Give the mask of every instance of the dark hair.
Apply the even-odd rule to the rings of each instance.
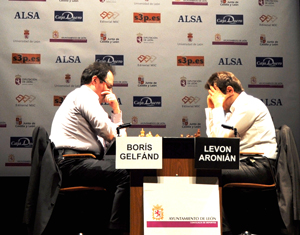
[[[92,81],[92,77],[95,76],[97,76],[100,80],[101,81],[105,81],[107,74],[110,70],[114,75],[115,73],[114,67],[110,64],[106,62],[97,62],[97,61],[92,64],[90,64],[87,68],[86,67],[82,73],[81,78],[81,85],[88,84]]]
[[[210,86],[214,86],[215,83],[219,89],[225,94],[226,94],[226,88],[229,86],[233,87],[234,91],[239,94],[244,90],[241,83],[238,78],[236,78],[234,74],[230,72],[222,71],[221,72],[217,72],[211,75],[211,76],[208,80],[205,85],[205,89],[209,90],[210,88]]]

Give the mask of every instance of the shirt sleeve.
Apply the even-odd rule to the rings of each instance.
[[[226,129],[221,126],[223,124],[236,128],[240,135],[246,132],[252,125],[255,120],[256,116],[255,111],[251,109],[247,109],[247,107],[241,108],[240,107],[239,112],[236,110],[231,113],[228,113],[225,115],[222,107],[213,109],[209,108],[205,108],[206,115],[207,137],[234,137],[234,131],[232,130]]]
[[[206,124],[207,130],[206,128],[206,133],[208,137],[225,137],[229,136],[230,131],[229,131],[221,126],[221,124],[224,124],[226,120],[225,117],[224,111],[222,107],[218,107],[220,108],[213,108],[215,109],[210,108],[206,108],[205,110],[206,118]]]
[[[117,114],[114,114],[112,111],[111,120],[111,121],[119,126],[119,125],[123,124],[122,117],[122,110],[121,113]],[[127,135],[126,128],[121,129],[119,130],[121,138],[122,137],[128,136]]]
[[[258,113],[253,109],[247,107],[249,106],[246,105],[238,110],[240,111],[238,112],[233,112],[232,116],[231,117],[228,121],[227,124],[236,128],[239,135],[243,135],[253,124],[259,116],[258,117]]]
[[[78,110],[83,117],[84,117],[91,127],[95,134],[101,137],[105,140],[111,142],[109,141],[113,140],[116,135],[116,127],[122,123],[122,114],[114,114],[112,115],[112,119],[110,119],[108,115],[101,105],[100,104],[97,98],[95,99],[91,99],[91,97],[85,97],[85,98],[77,100],[78,104],[77,103]]]

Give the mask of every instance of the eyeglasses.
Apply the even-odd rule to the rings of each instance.
[[[113,84],[110,83],[104,80],[102,80],[96,76],[96,80],[98,78],[100,82],[102,82],[106,83],[108,89],[112,89],[113,88]]]
[[[103,82],[105,82],[107,86],[108,89],[112,89],[113,88],[113,84],[111,84],[104,80]]]

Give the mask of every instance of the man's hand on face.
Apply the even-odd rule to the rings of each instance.
[[[214,108],[214,104],[212,100],[210,95],[208,95],[207,98],[207,102],[208,108],[212,108],[213,109]]]
[[[114,113],[116,114],[121,112],[120,110],[118,101],[116,95],[110,91],[103,91],[101,94],[101,96],[104,96],[103,102],[104,100],[104,102],[109,104],[113,110]]]
[[[222,92],[216,85],[215,83],[214,86],[210,86],[210,90],[208,90],[209,94],[207,98],[208,107],[211,108],[215,108],[222,107],[224,102],[228,97],[224,94]]]

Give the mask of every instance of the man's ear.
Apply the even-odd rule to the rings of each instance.
[[[95,75],[92,77],[91,84],[95,84],[96,82],[97,76]]]
[[[226,90],[226,94],[233,94],[234,92],[234,90],[232,86],[227,86]]]

